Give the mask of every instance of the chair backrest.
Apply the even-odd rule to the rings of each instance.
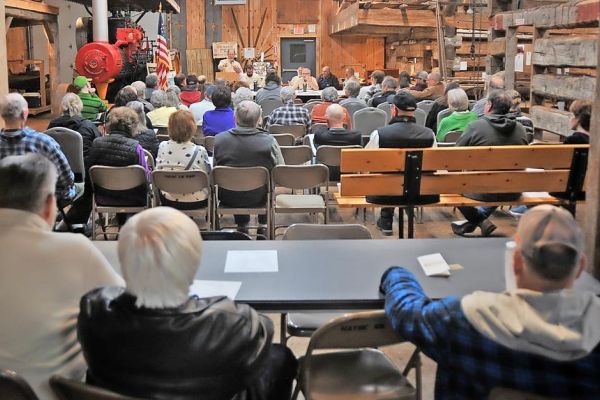
[[[377,106],[377,108],[382,110],[386,112],[388,121],[391,120],[392,117],[391,112],[391,104],[386,101],[387,102],[382,103]]]
[[[135,398],[118,394],[109,390],[94,386],[78,381],[62,377],[62,376],[55,375],[50,378],[50,385],[53,391],[60,400],[142,400]]]
[[[340,164],[341,153],[342,149],[350,149],[352,148],[359,149],[363,147],[357,145],[345,146],[338,146],[322,145],[317,148],[316,155],[316,161],[329,167],[335,166],[339,166]]]
[[[469,110],[472,110],[475,105],[477,102],[477,100],[469,100]]]
[[[236,231],[201,231],[201,236],[203,240],[207,240],[211,241],[216,240],[252,240],[248,234],[242,232]]]
[[[306,134],[306,126],[301,124],[285,125],[280,125],[276,124],[269,126],[268,131],[273,134],[277,134],[286,133],[292,134],[296,138],[303,138]]]
[[[211,174],[213,185],[225,189],[232,191],[247,191],[257,189],[266,185],[268,191],[270,192],[270,178],[269,171],[267,168],[259,166],[251,167],[241,167],[217,166],[212,169]]]
[[[360,102],[350,101],[352,102],[345,103],[341,106],[344,107],[348,112],[350,117],[354,125],[354,121],[353,117],[356,112],[365,108],[368,106]]]
[[[167,141],[171,139],[170,138],[168,134],[167,135],[161,134],[157,134],[156,136],[159,142]]]
[[[385,195],[410,197],[404,190],[404,180],[411,176],[417,183],[413,189],[418,189],[418,195],[429,195],[463,193],[564,192],[577,199],[583,192],[589,145],[579,145],[545,146],[532,146],[459,147],[445,148],[407,149],[346,149],[342,151],[341,162],[341,171],[354,173],[341,175],[341,196]],[[420,155],[420,163],[411,163],[410,159]],[[452,173],[435,173],[440,170],[444,170]]]
[[[307,109],[308,113],[311,114],[312,110],[314,107],[314,106],[318,104],[318,102],[315,102],[309,101],[302,106],[306,109]]]
[[[307,351],[307,358],[315,349],[333,349],[352,348],[375,347],[383,346],[403,342],[404,340],[399,334],[394,331],[388,319],[383,310],[347,314],[335,319],[320,327],[311,337]]]
[[[198,192],[204,189],[210,188],[209,176],[203,171],[192,170],[184,171],[170,171],[160,170],[152,172],[152,178],[154,189],[157,191],[161,191],[172,194],[188,194]],[[156,198],[160,206],[160,196],[156,196]]]
[[[289,226],[284,233],[283,240],[322,240],[345,239],[371,239],[372,236],[368,229],[363,225],[357,224],[302,224],[300,223]]]
[[[0,370],[0,399],[5,400],[38,400],[38,398],[29,384],[24,379],[15,372],[10,370]]]
[[[85,170],[83,152],[83,140],[81,134],[78,132],[67,128],[59,127],[47,129],[46,134],[51,137],[60,145],[61,149],[67,160],[71,169],[80,182],[85,180]]]
[[[313,165],[277,165],[272,171],[273,187],[278,186],[293,189],[308,189],[316,187],[324,186],[328,189],[329,170],[325,165],[319,164],[315,164]]]
[[[207,152],[212,153],[214,152],[214,146],[215,136],[206,136],[204,139],[204,146],[207,151]]]
[[[168,137],[168,127],[164,126],[154,126],[155,131],[156,129],[156,134],[159,135],[167,135]]]
[[[155,169],[155,160],[153,155],[147,149],[143,149],[144,154],[146,159],[147,164],[151,172],[152,171]]]
[[[301,105],[302,105],[305,103],[301,100],[303,99],[298,98],[294,98],[294,101],[293,99],[294,104]]]
[[[98,166],[92,166],[89,171],[91,180],[94,186],[100,187],[107,190],[116,191],[120,191],[133,189],[143,185],[148,186],[145,169],[138,165],[133,165],[121,167],[102,166],[96,165]]]
[[[449,108],[448,108],[438,112],[437,119],[437,123],[436,128],[439,127],[441,120],[447,117],[453,113],[453,112],[454,111]]]
[[[299,146],[280,146],[281,151],[286,165],[301,165],[311,161],[312,159],[312,150],[310,146],[301,145]]]
[[[433,100],[423,100],[417,103],[417,108],[421,109],[427,113],[428,114],[433,106],[434,102]]]
[[[258,103],[262,110],[262,116],[265,117],[269,116],[273,110],[284,105],[282,101],[279,99],[267,99]]]
[[[368,136],[375,130],[384,126],[388,124],[388,117],[385,111],[383,110],[371,107],[367,107],[362,109],[355,112],[353,116],[353,128],[358,131],[364,136]]]
[[[293,146],[295,141],[295,137],[291,134],[287,133],[282,133],[284,134],[272,134],[272,135],[276,141],[277,141],[280,146]]]
[[[461,136],[463,132],[461,131],[449,131],[444,138],[444,142],[449,143],[455,143]]]
[[[310,130],[310,134],[314,134],[320,131],[329,129],[328,128],[328,125],[325,123],[315,123],[311,125]]]
[[[427,113],[423,110],[418,108],[415,111],[415,115],[416,123],[421,126],[425,126],[427,117]]]

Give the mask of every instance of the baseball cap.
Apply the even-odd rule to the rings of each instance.
[[[416,78],[424,80],[427,80],[428,76],[428,73],[425,71],[420,71],[416,76]]]
[[[197,85],[198,83],[198,78],[194,75],[188,75],[186,79],[187,84],[188,86]]]
[[[393,104],[400,110],[409,111],[415,111],[417,107],[417,101],[415,97],[409,93],[402,91],[394,96]]]
[[[574,218],[567,210],[550,205],[541,205],[528,210],[521,218],[517,230],[517,235],[520,240],[521,253],[533,266],[542,267],[551,265],[574,266],[583,253],[584,240],[582,232]],[[564,277],[555,277],[559,280]]]
[[[88,83],[88,79],[84,76],[78,76],[74,79],[73,84],[73,85],[79,89],[80,89],[84,88],[87,84]]]

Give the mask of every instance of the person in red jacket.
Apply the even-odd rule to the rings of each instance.
[[[187,81],[187,85],[183,87],[180,95],[180,99],[183,104],[187,107],[202,100],[202,93],[199,88],[198,78],[194,75],[188,75],[186,81]]]

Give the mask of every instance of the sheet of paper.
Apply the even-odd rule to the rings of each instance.
[[[515,72],[523,72],[524,64],[524,54],[522,53],[518,53],[515,57]]]
[[[199,297],[226,296],[234,301],[240,289],[242,282],[236,281],[224,281],[202,280],[194,280],[193,284],[190,287],[190,295],[196,295]]]
[[[227,252],[225,267],[224,273],[252,273],[256,272],[260,273],[267,272],[278,272],[278,259],[276,250],[247,250],[245,251],[231,250]]]
[[[417,259],[424,271],[427,276],[450,276],[450,270],[449,266],[440,253],[436,253],[417,257]]]

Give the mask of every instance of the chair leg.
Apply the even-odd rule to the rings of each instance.
[[[280,344],[284,345],[284,347],[287,343],[287,313],[281,313],[280,316]]]
[[[65,223],[69,232],[73,232],[73,228],[72,224],[68,221],[68,219],[63,207],[59,207],[59,210],[63,219],[63,220]]]

